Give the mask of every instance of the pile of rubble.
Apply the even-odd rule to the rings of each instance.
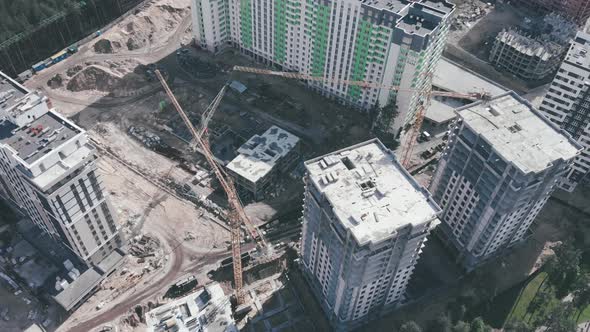
[[[154,303],[150,301],[145,305],[138,305],[134,308],[125,316],[121,319],[121,323],[132,327],[136,327],[140,324],[145,324],[145,313],[159,306],[159,303]]]
[[[490,3],[486,4],[482,2],[474,0],[464,2],[458,8],[457,13],[451,27],[452,30],[461,30],[465,28],[471,28],[472,24],[471,23],[476,21],[480,19],[486,15],[494,6]]]
[[[161,245],[159,239],[153,236],[147,235],[141,235],[133,239],[130,245],[129,249],[129,253],[134,256],[140,258],[156,257],[161,249]]]

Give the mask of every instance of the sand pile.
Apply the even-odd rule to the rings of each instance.
[[[124,50],[131,51],[154,45],[166,40],[175,30],[183,18],[190,14],[190,0],[162,0],[154,4],[135,14],[128,17],[107,33],[103,35],[103,38],[94,44],[94,51],[97,53],[116,53],[122,49]]]
[[[108,68],[96,65],[90,65],[73,76],[69,81],[66,88],[70,91],[76,92],[88,90],[95,90],[109,92],[117,85],[118,85],[122,77],[120,74],[110,71]]]
[[[146,79],[146,75],[147,67],[135,60],[129,60],[117,61],[107,60],[103,62],[87,62],[84,66],[78,65],[70,68],[66,70],[67,76],[60,76],[59,79],[53,78],[46,83],[53,88],[65,85],[67,90],[73,92],[90,91],[90,90],[103,92],[114,93],[115,95],[124,94],[127,92],[134,91],[144,88],[150,84]]]

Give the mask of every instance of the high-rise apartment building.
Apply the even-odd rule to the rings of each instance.
[[[365,88],[327,81],[308,83],[310,87],[327,96],[335,98],[343,103],[366,110],[391,104],[380,116],[380,126],[390,132],[395,133],[412,121],[419,106],[424,102],[425,91],[431,88],[432,74],[444,48],[454,5],[444,0],[419,0],[415,1],[395,0],[317,0],[303,1],[267,0],[193,0],[193,27],[196,44],[213,52],[231,44],[242,52],[270,65],[274,65],[286,70],[331,79],[363,81],[399,86],[413,91],[391,91],[387,89]]]
[[[47,233],[60,244],[72,251],[86,265],[96,265],[124,244],[115,220],[116,216],[105,194],[101,180],[97,172],[95,148],[89,143],[85,131],[51,109],[47,98],[27,89],[0,72],[0,196],[31,219],[33,223]]]
[[[330,321],[336,330],[349,330],[397,306],[404,301],[405,291],[430,230],[439,223],[438,216],[440,210],[426,189],[422,188],[397,161],[394,155],[379,140],[374,139],[306,162],[305,191],[301,248],[302,268]]]
[[[566,179],[560,184],[561,188],[568,191],[573,191],[578,183],[584,180],[589,180],[590,166],[590,53],[590,35],[579,31],[573,42],[540,106],[540,110],[552,121],[566,131],[584,147],[584,151],[576,159],[572,168]]]
[[[569,170],[574,159],[581,152],[581,146],[566,133],[548,120],[527,102],[512,91],[493,98],[489,101],[482,101],[457,109],[458,118],[451,128],[448,145],[440,161],[430,189],[436,202],[443,208],[440,228],[451,246],[457,249],[459,260],[469,269],[526,238],[530,226],[560,180]]]

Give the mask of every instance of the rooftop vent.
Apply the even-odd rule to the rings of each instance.
[[[512,133],[516,133],[522,130],[522,127],[517,124],[513,124],[515,125],[508,127],[509,131]]]
[[[498,116],[502,114],[497,110],[497,109],[492,106],[486,108],[487,111],[494,116]]]
[[[362,191],[369,191],[374,188],[375,188],[376,185],[375,184],[372,180],[368,180],[370,181],[366,181],[358,184],[360,185]]]
[[[352,161],[347,157],[345,157],[341,159],[342,162],[346,167],[349,170],[355,169],[356,167]]]

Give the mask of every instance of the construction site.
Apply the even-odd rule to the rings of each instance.
[[[297,252],[301,234],[304,161],[374,138],[371,116],[311,92],[296,74],[261,70],[262,65],[230,48],[215,55],[195,47],[193,41],[190,0],[150,0],[96,37],[79,46],[79,51],[65,60],[33,75],[23,85],[46,95],[55,109],[85,130],[99,154],[98,168],[127,242],[125,262],[77,309],[69,314],[52,307],[42,320],[51,319],[45,328],[51,331],[189,331],[198,327],[206,331],[324,331],[330,328],[297,265]],[[396,152],[401,163],[421,186],[428,186],[446,141],[446,125],[456,117],[452,109],[506,90],[504,86],[528,89],[522,82],[486,79],[447,59],[435,76],[431,102],[420,112],[416,126],[404,135]],[[443,245],[435,241],[425,249],[435,256],[418,265],[416,280],[409,284],[411,306],[371,327],[383,328],[402,318],[432,320],[451,297],[461,294],[455,281],[461,272],[434,273],[442,263],[450,260]],[[463,35],[495,9],[492,5],[467,0],[453,26],[456,43],[464,46]],[[501,262],[505,268],[493,274],[499,290],[532,270],[528,261],[504,281],[498,276],[510,267],[519,266],[522,256],[545,249],[534,243]],[[438,295],[423,315],[415,301],[432,294]],[[554,224],[538,236],[540,242],[553,237]],[[447,82],[458,73],[467,77],[465,82]],[[40,322],[30,314],[21,316],[24,322]],[[17,330],[23,327],[5,326],[0,320],[0,329]],[[467,282],[477,284],[479,278]]]

